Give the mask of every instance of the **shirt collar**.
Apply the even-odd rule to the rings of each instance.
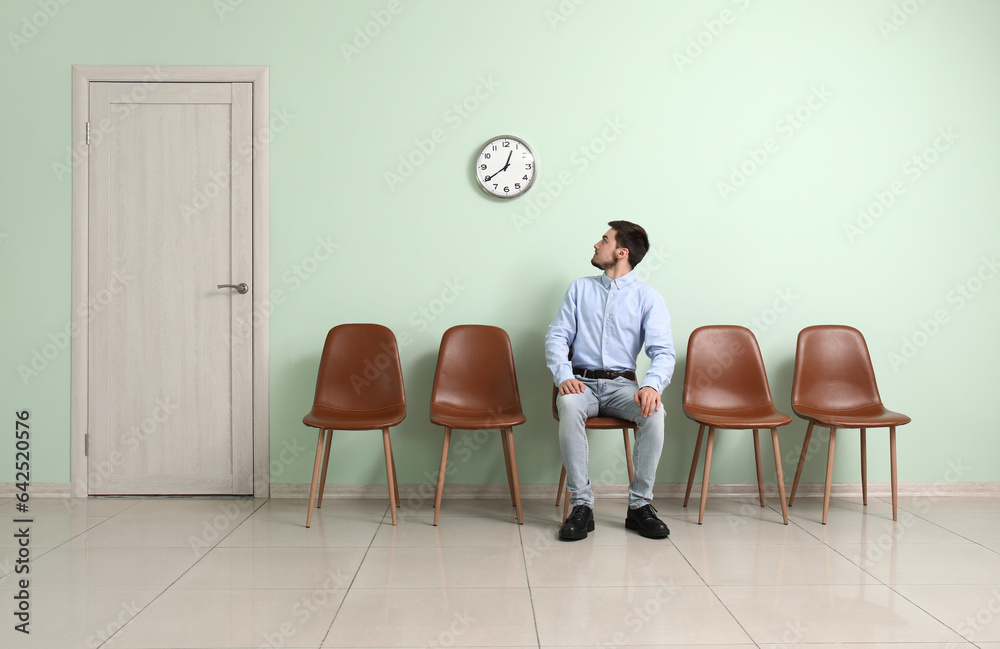
[[[615,285],[619,290],[624,288],[633,282],[635,279],[634,271],[630,271],[630,272],[616,280],[612,280],[606,273],[601,275],[601,281],[605,289],[610,289],[612,285]]]

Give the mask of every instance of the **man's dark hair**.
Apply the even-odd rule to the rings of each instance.
[[[649,241],[645,230],[640,226],[631,222],[622,220],[615,220],[607,224],[616,231],[616,247],[628,249],[628,259],[630,266],[634,269],[642,260],[649,248]]]

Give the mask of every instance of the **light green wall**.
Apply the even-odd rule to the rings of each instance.
[[[494,323],[510,333],[528,422],[516,431],[518,462],[524,483],[555,483],[560,465],[541,338],[569,281],[590,272],[590,248],[613,218],[635,219],[649,230],[654,250],[638,270],[667,298],[679,354],[678,374],[664,396],[669,426],[658,480],[678,483],[686,477],[696,428],[680,411],[684,349],[694,327],[716,323],[754,323],[778,406],[787,412],[796,333],[820,322],[852,324],[866,333],[885,404],[913,416],[898,438],[901,481],[999,481],[996,415],[1000,279],[994,266],[1000,247],[1000,4],[992,0],[688,1],[355,2],[234,0],[108,1],[6,0],[0,5],[2,116],[0,273],[3,278],[0,398],[10,432],[15,409],[32,409],[34,482],[69,482],[69,352],[61,333],[70,321],[71,185],[69,174],[56,174],[70,144],[71,65],[269,65],[271,88],[271,286],[285,297],[271,318],[271,417],[273,482],[308,482],[315,437],[299,421],[310,405],[324,332],[339,322],[380,322],[413,341],[401,350],[410,411],[393,435],[401,483],[423,482],[437,470],[442,430],[428,423],[430,385],[441,332],[458,323]],[[470,169],[478,144],[502,132],[522,136],[540,158],[538,183],[526,196],[510,202],[489,199],[473,184]],[[384,482],[379,436],[368,432],[337,435],[330,470],[334,482]],[[455,438],[453,483],[504,483],[499,440],[465,433]],[[747,433],[720,433],[712,477],[719,482],[753,482],[752,448]],[[836,480],[858,480],[856,433],[841,435]],[[621,453],[617,437],[593,436],[595,481]],[[887,436],[879,433],[870,442],[870,479],[888,481]],[[0,482],[13,480],[13,433],[0,437]],[[795,456],[805,428],[799,420],[780,434],[786,458]],[[55,355],[37,375],[22,379],[18,369],[46,349]],[[386,177],[411,155],[421,165],[392,187]],[[338,245],[333,258],[313,264],[318,239]],[[892,202],[858,227],[859,213],[881,197]],[[821,481],[823,453],[808,465],[806,480]],[[741,164],[751,174],[740,187],[724,188]],[[438,302],[449,283],[461,287],[452,303]],[[296,266],[315,271],[295,280]],[[420,312],[441,309],[431,322]]]

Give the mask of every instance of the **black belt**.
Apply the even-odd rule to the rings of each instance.
[[[573,373],[582,377],[592,379],[597,379],[608,380],[622,377],[634,381],[636,380],[636,375],[634,371],[620,371],[598,370],[591,370],[578,367],[573,367]]]

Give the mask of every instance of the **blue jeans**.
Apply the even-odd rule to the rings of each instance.
[[[634,477],[629,487],[629,507],[634,509],[650,503],[656,471],[663,445],[665,412],[663,408],[647,417],[642,417],[639,406],[633,399],[639,388],[636,382],[623,378],[610,380],[577,378],[584,383],[586,390],[582,393],[560,395],[556,398],[559,417],[559,439],[563,462],[567,475],[566,484],[571,496],[571,505],[585,505],[593,509],[594,497],[588,473],[589,449],[584,421],[589,417],[600,416],[616,417],[636,422],[638,426],[633,452]]]

